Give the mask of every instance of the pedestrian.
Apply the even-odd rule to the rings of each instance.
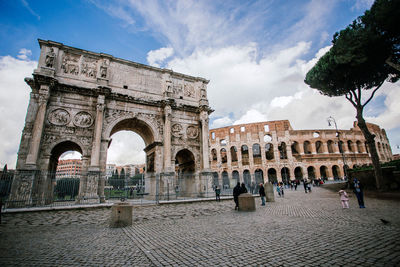
[[[343,209],[348,208],[349,208],[349,200],[348,195],[346,191],[342,189],[337,193],[339,193],[342,206]]]
[[[260,183],[259,192],[259,196],[260,194],[262,204],[260,205],[265,206],[265,196],[266,198],[265,190],[262,183]]]
[[[280,198],[281,196],[281,188],[279,182],[276,187],[277,192],[279,196]]]
[[[220,196],[221,190],[218,185],[215,187],[216,199],[216,201],[220,201]]]
[[[311,187],[312,189],[312,183],[310,182],[311,183],[307,183],[307,188],[310,194],[312,192]]]
[[[242,183],[240,189],[240,193],[238,194],[247,193],[248,191],[244,183]]]
[[[361,183],[358,179],[354,178],[353,183],[354,188],[353,191],[355,194],[357,198],[358,202],[360,208],[365,208],[363,196],[363,187]]]
[[[281,196],[284,197],[284,185],[282,182],[281,184],[280,188],[281,186],[280,193],[281,191]]]
[[[237,184],[234,188],[233,191],[233,196],[235,204],[235,210],[238,209],[239,209],[239,205],[238,198],[239,197],[241,188],[240,189],[240,184],[238,181]]]
[[[295,191],[297,191],[297,189],[298,181],[296,180],[295,179],[294,186]]]
[[[307,180],[305,179],[304,178],[303,183],[304,189],[306,194],[307,192],[308,187],[307,184]]]

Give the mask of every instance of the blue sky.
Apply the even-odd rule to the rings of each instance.
[[[232,124],[269,120],[290,119],[293,129],[313,129],[328,128],[326,117],[334,115],[340,128],[349,129],[355,119],[355,109],[343,98],[328,98],[309,88],[303,82],[305,74],[329,48],[333,34],[346,26],[372,5],[372,0],[320,0],[202,1],[183,0],[171,1],[144,0],[140,1],[63,0],[51,1],[18,0],[12,1],[0,0],[0,91],[0,109],[2,113],[0,136],[6,142],[0,150],[0,166],[6,164],[14,166],[29,96],[29,87],[23,83],[23,78],[31,75],[39,57],[39,46],[36,39],[52,40],[90,51],[107,53],[113,56],[209,79],[208,94],[210,104],[215,111],[211,117],[211,128],[221,127]],[[385,84],[365,111],[367,120],[379,124],[387,130],[394,153],[400,153],[396,146],[400,143],[399,131],[400,127],[399,84]],[[127,137],[123,135],[113,141],[116,147]],[[142,148],[141,142],[136,150],[131,148],[133,158]]]

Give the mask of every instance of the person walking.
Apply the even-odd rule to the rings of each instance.
[[[238,210],[239,209],[239,205],[238,198],[240,194],[241,189],[239,181],[235,187],[234,186],[233,192],[233,196],[235,204],[235,210]]]
[[[342,189],[338,192],[339,194],[342,206],[343,209],[347,208],[348,210],[349,206],[349,200],[348,195],[346,191]]]
[[[259,196],[260,194],[262,204],[260,205],[265,206],[265,196],[266,198],[265,190],[262,183],[260,183],[259,192]]]
[[[356,178],[354,178],[353,183],[354,188],[353,191],[355,194],[357,198],[358,202],[360,208],[365,208],[363,194],[363,187],[360,181]]]
[[[280,198],[281,196],[281,187],[279,183],[278,183],[276,187],[277,192],[279,196]]]
[[[284,197],[284,185],[285,184],[281,183],[280,188],[281,196]]]
[[[304,178],[303,183],[304,189],[306,194],[307,192],[308,187],[307,184],[307,180],[305,179]]]
[[[215,187],[216,198],[216,202],[217,200],[219,203],[220,199],[220,196],[221,190],[218,185]]]

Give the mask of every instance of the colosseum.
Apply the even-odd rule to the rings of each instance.
[[[350,130],[325,129],[321,130],[293,130],[288,120],[279,120],[230,126],[210,130],[210,156],[211,166],[214,176],[213,185],[222,185],[224,189],[231,188],[238,182],[244,182],[248,188],[254,188],[262,182],[282,182],[286,183],[291,180],[312,179],[339,179],[344,177],[346,168],[372,164],[364,137],[356,122]],[[376,135],[375,140],[381,162],[386,162],[392,160],[392,154],[390,146],[385,130],[374,124],[368,123],[368,128]]]

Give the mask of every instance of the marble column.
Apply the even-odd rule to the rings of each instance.
[[[201,123],[202,129],[202,137],[201,135],[202,141],[202,148],[203,164],[203,168],[204,170],[208,170],[210,168],[209,161],[209,147],[208,140],[209,142],[208,135],[209,130],[208,127],[208,121],[209,123],[208,115],[207,111],[201,111],[200,116]]]
[[[39,91],[39,106],[33,127],[29,150],[26,161],[26,164],[36,166],[37,162],[38,155],[43,129],[48,100],[50,95],[49,90],[49,85],[41,84]]]
[[[97,101],[97,108],[95,125],[95,129],[93,143],[92,148],[91,159],[90,170],[97,170],[98,172],[100,165],[100,159],[101,139],[103,123],[104,103],[105,103],[103,95],[99,95]]]
[[[164,172],[171,172],[171,123],[172,111],[171,107],[168,105],[164,107],[164,115],[165,117],[164,130]]]

